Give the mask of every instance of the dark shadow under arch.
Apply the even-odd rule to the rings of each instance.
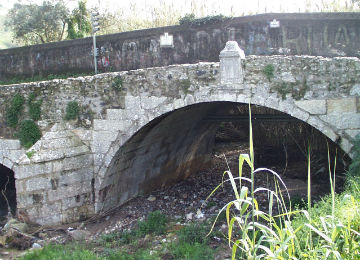
[[[0,203],[0,218],[4,217],[8,215],[8,209],[10,209],[11,213],[11,214],[15,216],[16,212],[16,195],[15,180],[14,173],[12,170],[1,164],[0,165],[0,198],[1,196]]]
[[[239,141],[248,142],[249,114],[248,104],[220,101],[218,102],[209,102],[191,105],[165,114],[153,120],[143,127],[128,140],[117,152],[111,162],[99,191],[99,202],[104,205],[103,209],[108,209],[119,205],[139,194],[143,194],[160,187],[174,183],[206,167],[210,164],[217,131],[226,124],[233,123],[237,129]],[[333,142],[317,130],[308,124],[279,111],[258,105],[251,105],[256,159],[257,166],[265,166],[269,162],[289,160],[306,160],[306,139],[311,139],[311,146],[316,155],[321,150],[322,160],[326,161],[327,143],[329,143],[331,158],[337,152],[345,161],[349,161],[347,155]],[[268,149],[279,151],[280,156],[268,151]],[[285,150],[284,145],[289,146]]]

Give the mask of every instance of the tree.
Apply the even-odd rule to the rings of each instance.
[[[90,15],[86,7],[86,1],[79,1],[78,3],[78,7],[73,10],[71,15],[70,16],[67,20],[68,29],[67,30],[67,34],[68,32],[67,38],[70,39],[82,38],[90,34],[91,32],[91,28]]]
[[[69,16],[69,11],[62,0],[55,1],[44,1],[42,5],[30,4],[16,4],[9,11],[6,18],[5,25],[11,29],[13,33],[13,38],[18,42],[26,45],[50,42],[63,40],[68,16]]]

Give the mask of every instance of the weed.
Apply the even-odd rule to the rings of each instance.
[[[24,97],[19,94],[15,94],[12,100],[11,101],[10,106],[6,112],[6,118],[8,125],[12,127],[16,127],[18,123],[19,117],[23,109],[23,104],[24,106],[25,101]]]
[[[77,244],[59,245],[55,245],[51,244],[46,246],[40,250],[32,250],[27,253],[20,259],[25,260],[46,260],[50,259],[57,260],[70,260],[74,259],[85,260],[94,260],[99,259],[97,255],[89,250],[85,248],[85,246]]]
[[[191,14],[187,14],[183,17],[179,19],[179,23],[180,25],[195,26],[199,26],[203,25],[216,23],[220,22],[224,22],[226,20],[230,18],[223,15],[215,15],[198,18],[197,19],[193,13]]]
[[[197,243],[199,244],[203,244],[207,242],[208,241],[208,237],[206,236],[208,232],[208,228],[207,226],[203,224],[196,223],[194,224],[186,225],[186,226],[178,231],[177,236],[178,234],[178,239],[180,243],[188,243],[193,245]]]
[[[36,97],[37,96],[33,93],[32,92],[29,96],[28,100],[29,114],[31,119],[35,121],[39,120],[41,117],[41,111],[42,99],[35,101]]]
[[[271,80],[274,76],[274,65],[272,64],[268,64],[263,68],[263,72],[266,77],[270,83]]]
[[[73,120],[78,118],[79,112],[79,106],[77,102],[76,101],[72,101],[67,104],[65,118],[67,120]]]
[[[170,244],[169,249],[170,247],[170,254],[176,259],[202,260],[203,259],[214,259],[215,250],[213,249],[209,246],[205,244],[195,243],[194,244],[183,242],[185,243],[174,243]]]
[[[121,77],[119,76],[117,77],[115,77],[112,84],[112,88],[116,90],[117,91],[118,91],[122,90],[123,86],[123,81]]]
[[[163,234],[166,230],[166,225],[168,221],[166,216],[159,211],[153,211],[155,212],[150,212],[146,219],[146,221],[139,221],[138,224],[138,228],[137,233],[139,236],[143,236],[147,234],[154,234],[158,235]]]
[[[185,96],[186,95],[189,93],[189,89],[191,86],[191,81],[188,79],[183,79],[185,80],[180,80],[179,83],[184,92]]]
[[[255,169],[254,164],[254,157],[251,116],[251,111],[249,106],[250,125],[249,136],[250,155],[242,153],[239,157],[239,177],[235,178],[229,170],[223,174],[228,176],[236,199],[226,204],[219,212],[225,212],[228,225],[228,237],[229,245],[232,245],[232,259],[238,258],[245,259],[321,259],[360,259],[360,243],[359,222],[360,202],[353,196],[347,193],[340,198],[335,194],[335,181],[336,157],[334,164],[334,170],[330,169],[330,157],[328,153],[331,193],[327,200],[325,205],[318,204],[312,208],[311,202],[310,146],[308,153],[308,183],[307,210],[295,211],[288,211],[281,191],[279,183],[286,187],[278,174],[271,170],[263,168]],[[254,176],[262,172],[268,172],[276,177],[274,191],[260,187],[254,188]],[[266,213],[259,208],[255,195],[262,191],[268,192],[269,202],[268,212]],[[245,163],[251,168],[251,179],[242,177],[242,168]],[[273,215],[274,203],[280,212],[278,216]],[[246,186],[242,186],[243,180],[251,183],[250,191]],[[210,195],[211,196],[223,184],[220,184]],[[359,193],[359,189],[356,184],[355,193]],[[289,216],[295,217],[292,221]],[[322,212],[316,212],[319,208]],[[238,213],[232,215],[234,211]]]
[[[25,120],[21,122],[19,130],[16,134],[16,135],[19,139],[22,146],[26,148],[29,148],[38,141],[41,137],[41,132],[39,128],[36,123],[32,120]]]
[[[30,152],[26,152],[27,157],[30,159],[36,152],[37,151],[28,151]]]
[[[106,259],[111,260],[156,260],[161,258],[159,256],[155,254],[151,254],[150,250],[140,249],[133,253],[128,252],[124,251],[116,250],[112,250],[107,252]]]

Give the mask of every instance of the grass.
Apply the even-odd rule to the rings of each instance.
[[[75,259],[80,260],[95,260],[99,259],[95,253],[88,249],[83,245],[77,244],[57,245],[51,244],[47,246],[40,250],[34,250],[29,252],[20,259],[23,260],[50,260],[48,259],[57,260],[71,260]]]

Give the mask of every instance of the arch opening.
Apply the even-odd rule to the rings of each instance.
[[[16,213],[17,204],[16,199],[16,195],[15,178],[14,173],[12,170],[1,164],[0,165],[0,198],[1,196],[0,203],[0,220],[1,222],[5,220],[8,214],[10,213],[14,216]]]
[[[103,205],[103,209],[115,207],[140,194],[146,194],[156,189],[160,189],[187,178],[196,173],[200,174],[214,165],[214,157],[224,154],[231,157],[232,161],[228,166],[237,174],[237,159],[240,152],[247,152],[249,137],[248,104],[220,101],[191,105],[165,114],[153,120],[142,128],[127,141],[118,151],[111,162],[99,191],[99,200]],[[267,167],[275,170],[287,179],[294,182],[294,190],[300,190],[304,188],[295,186],[306,182],[307,166],[307,148],[309,143],[311,148],[312,174],[313,183],[323,188],[319,194],[328,192],[328,166],[327,155],[329,147],[331,161],[337,153],[337,173],[345,172],[350,159],[337,145],[313,127],[284,113],[265,107],[251,104],[256,167]],[[224,163],[224,168],[219,174],[220,176],[227,167]]]

